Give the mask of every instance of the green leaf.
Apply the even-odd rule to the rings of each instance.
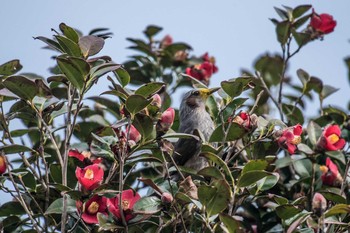
[[[103,64],[93,67],[90,71],[90,77],[89,82],[93,82],[98,78],[109,72],[115,71],[121,67],[121,65],[120,64],[110,63],[103,63]]]
[[[312,168],[312,162],[308,159],[300,159],[302,160],[297,160],[293,162],[293,166],[297,174],[298,173],[302,178],[306,178],[311,176]]]
[[[321,193],[326,199],[331,201],[337,204],[345,204],[347,203],[346,199],[342,196],[336,193],[335,193],[328,191],[319,191],[319,193]]]
[[[16,73],[22,69],[22,65],[21,65],[19,60],[17,59],[13,60],[12,60],[0,65],[0,75],[6,75],[4,76],[12,75]]]
[[[118,68],[120,69],[117,69],[114,73],[120,84],[124,87],[130,82],[130,76],[128,72],[124,69],[122,68]]]
[[[26,213],[22,206],[19,202],[15,201],[10,201],[5,203],[0,206],[0,217],[3,217],[13,215],[22,215]]]
[[[323,88],[320,94],[320,99],[322,99],[322,100],[326,98],[332,94],[338,91],[339,89],[340,88],[335,88],[329,85],[323,85]]]
[[[274,7],[274,8],[277,13],[282,19],[283,20],[284,20],[288,19],[288,15],[286,11],[276,7]]]
[[[282,110],[284,114],[288,117],[288,119],[292,125],[295,125],[299,123],[299,124],[303,124],[304,122],[304,117],[302,111],[297,107],[293,105],[286,104],[282,104]]]
[[[214,131],[211,136],[209,140],[209,142],[221,142],[225,139],[225,142],[229,141],[233,141],[242,138],[246,133],[246,131],[244,127],[238,124],[233,122],[230,127],[227,131],[227,136],[225,137],[225,134],[222,128],[222,125],[219,125]]]
[[[152,101],[152,99],[148,100],[142,96],[140,95],[130,95],[126,100],[125,104],[126,108],[130,113],[134,115],[142,110],[149,105]]]
[[[58,198],[60,199],[57,199],[53,202],[50,205],[47,209],[45,213],[45,215],[54,214],[62,214],[63,210],[63,198]],[[73,213],[77,211],[76,205],[76,201],[68,197],[67,198],[67,210],[66,208],[67,213]]]
[[[133,124],[138,131],[139,131],[142,136],[142,140],[144,141],[148,139],[152,139],[155,138],[156,134],[152,119],[148,116],[143,114],[136,114],[134,119]]]
[[[293,217],[302,211],[299,210],[299,209],[292,205],[286,204],[288,205],[281,205],[277,207],[276,208],[276,212],[279,217],[285,220]]]
[[[297,6],[296,8],[294,8],[292,13],[294,18],[297,18],[301,16],[309,10],[312,6],[313,5],[301,5]]]
[[[298,150],[308,155],[311,155],[315,153],[308,145],[301,143],[300,142],[297,146]]]
[[[307,127],[307,132],[310,143],[314,146],[316,145],[318,140],[322,133],[322,130],[320,126],[314,122],[312,121],[310,121]]]
[[[238,187],[246,187],[251,185],[256,184],[256,182],[267,176],[271,175],[271,173],[264,171],[258,170],[254,170],[256,171],[248,171],[241,175],[238,181]]]
[[[229,215],[224,213],[220,213],[219,216],[220,220],[225,226],[227,230],[227,231],[224,232],[232,233],[236,233],[241,232],[241,230],[240,226],[241,226],[240,222],[236,220],[236,219]]]
[[[345,157],[342,151],[326,151],[325,154],[329,157],[339,161],[340,162],[345,165],[346,165],[346,162]]]
[[[84,57],[86,57],[94,55],[101,51],[103,47],[105,42],[103,38],[92,35],[87,35],[89,36],[84,36],[80,38],[78,43]]]
[[[154,214],[160,211],[161,209],[161,201],[158,197],[152,196],[148,196],[150,197],[144,197],[137,201],[134,206],[133,208],[133,212],[137,214]]]
[[[161,31],[164,28],[154,25],[150,25],[142,32],[149,38],[151,38],[152,37]]]
[[[310,78],[310,76],[306,71],[302,69],[298,69],[297,71],[297,75],[301,82],[302,82],[302,83],[304,87],[309,80]]]
[[[135,94],[140,95],[146,98],[148,98],[152,95],[158,92],[161,88],[165,87],[165,83],[159,82],[151,82],[153,83],[148,83],[143,85],[136,90],[135,93]]]
[[[326,211],[325,216],[326,218],[334,215],[342,214],[346,214],[350,213],[350,205],[344,204],[338,204],[334,206],[330,208],[330,209]]]
[[[4,152],[2,153],[9,155],[7,154],[12,154],[24,152],[37,152],[32,149],[26,146],[21,145],[17,144],[10,144],[12,145],[7,145],[0,147],[0,151]]]
[[[39,36],[38,37],[34,37],[34,39],[37,39],[47,44],[49,47],[50,48],[59,52],[64,52],[61,46],[60,45],[60,44],[53,40],[45,37]]]
[[[299,47],[301,47],[307,44],[311,39],[311,35],[309,33],[301,32],[297,32],[293,27],[291,31],[293,36]],[[306,22],[301,20],[303,19],[297,21],[295,27],[296,27]]]
[[[248,85],[252,82],[253,82],[253,78],[251,77],[240,77],[227,81],[225,81],[221,82],[221,86],[224,91],[232,98],[233,98],[240,95],[243,91],[247,89]]]
[[[247,172],[253,171],[264,170],[266,169],[268,165],[267,161],[263,160],[252,160],[250,161],[244,166],[242,170],[242,174],[243,174]]]
[[[217,214],[226,209],[230,201],[231,196],[231,192],[230,187],[227,182],[226,180],[215,180],[210,186],[204,185],[198,187],[198,197],[200,202],[205,206],[206,206],[206,211],[209,217]]]
[[[89,75],[90,68],[89,64],[84,60],[79,58],[73,57],[68,57],[60,56],[55,59],[57,59],[57,63],[61,71],[66,75],[67,79],[71,82],[73,86],[77,88],[81,91],[82,90],[84,86],[84,81],[86,80],[88,73]]]
[[[305,86],[303,91],[306,92],[310,92],[308,91],[313,90],[317,93],[320,94],[322,92],[323,88],[323,84],[322,80],[321,80],[318,78],[312,76]]]
[[[64,23],[61,23],[59,26],[60,29],[65,36],[69,39],[76,43],[78,43],[79,39],[79,35],[78,34],[75,30]]]
[[[112,161],[115,160],[113,151],[111,150],[111,146],[117,143],[118,143],[118,139],[116,137],[112,136],[110,136],[100,137],[93,133],[91,133],[93,138],[90,148],[91,149],[91,153],[99,157],[102,157]]]
[[[233,187],[234,185],[234,180],[232,175],[227,165],[221,158],[214,154],[209,152],[204,152],[206,153],[201,153],[200,156],[202,156],[206,158],[210,161],[214,162],[216,164],[221,168],[222,168],[227,178],[227,180],[230,180]]]
[[[197,174],[200,175],[207,177],[209,177],[217,179],[223,179],[224,177],[224,176],[218,168],[211,166],[210,167],[206,167],[199,171],[198,172]]]
[[[39,91],[37,85],[32,81],[23,76],[10,76],[3,81],[3,85],[10,91],[22,99],[31,101],[38,93]]]
[[[289,20],[284,20],[286,21],[279,22],[276,27],[277,38],[278,40],[282,45],[286,44],[287,41],[290,35],[290,24]]]
[[[267,176],[262,179],[258,181],[257,182],[257,189],[256,193],[258,193],[260,190],[265,191],[270,189],[274,187],[278,182],[280,177],[278,173],[273,173],[273,175],[271,175]]]
[[[60,46],[64,52],[71,56],[77,57],[81,57],[81,51],[77,43],[68,38],[63,36],[55,35],[55,37],[57,40]]]
[[[17,176],[17,178],[15,178],[15,181],[20,184],[23,182],[26,187],[30,189],[35,190],[36,188],[36,180],[34,176],[31,172],[31,171],[21,168],[17,169],[13,169],[11,172],[15,175],[13,176]],[[22,181],[22,182],[19,180],[20,178]],[[17,173],[18,175],[15,174]]]

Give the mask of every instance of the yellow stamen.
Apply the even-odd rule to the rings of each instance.
[[[84,151],[81,153],[84,157],[89,159],[91,156],[91,152],[87,151]]]
[[[94,177],[94,173],[92,169],[87,169],[85,173],[84,178],[92,180]]]
[[[88,210],[88,211],[91,215],[92,214],[98,213],[97,212],[99,208],[99,204],[97,202],[93,202],[89,205]]]
[[[294,145],[296,145],[300,143],[301,141],[301,137],[299,136],[294,136],[294,137],[291,141],[290,143]]]
[[[128,200],[122,200],[122,207],[124,211],[128,209],[129,209],[129,204],[130,204]]]
[[[339,139],[338,135],[334,134],[333,134],[329,136],[328,135],[328,139],[331,144],[334,144],[339,141]]]
[[[322,165],[320,167],[321,172],[324,174],[328,172],[328,168],[329,167]]]

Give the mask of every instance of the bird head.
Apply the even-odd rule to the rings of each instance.
[[[205,108],[205,105],[206,101],[210,95],[220,89],[221,88],[209,88],[211,89],[205,88],[200,88],[198,89],[192,90],[185,94],[184,99],[183,97],[182,105],[186,104],[185,105],[192,108],[203,107]]]

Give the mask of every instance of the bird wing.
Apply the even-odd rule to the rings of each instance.
[[[199,153],[201,145],[201,141],[194,138],[180,138],[175,145],[175,152],[173,155],[174,161],[176,161],[178,165],[183,165],[191,158],[195,156]],[[183,130],[184,133],[193,134],[193,130]]]

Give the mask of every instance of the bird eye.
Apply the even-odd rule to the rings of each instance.
[[[199,96],[200,95],[199,91],[194,91],[193,94],[195,96]]]

